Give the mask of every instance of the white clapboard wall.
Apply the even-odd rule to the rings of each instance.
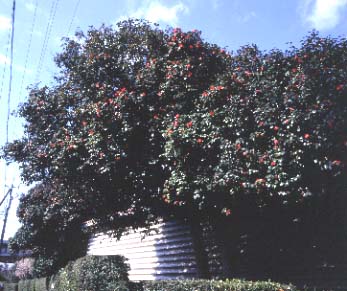
[[[142,229],[130,232],[124,235],[118,240],[116,238],[104,233],[94,235],[89,241],[88,248],[88,255],[121,255],[127,258],[130,266],[129,279],[134,281],[141,280],[160,280],[184,278],[196,278],[198,273],[190,228],[186,223],[171,221],[169,222],[162,222],[151,227],[148,234],[148,229]]]

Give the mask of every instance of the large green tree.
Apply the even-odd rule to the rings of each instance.
[[[40,193],[54,204],[69,198],[75,202],[64,206],[64,221],[68,227],[71,221],[80,223],[85,220],[94,219],[98,227],[113,227],[121,232],[124,227],[146,225],[161,216],[194,217],[214,225],[231,225],[233,250],[255,250],[250,241],[245,242],[241,239],[246,234],[259,237],[259,230],[270,235],[272,226],[279,230],[285,227],[294,235],[309,231],[302,243],[304,249],[316,244],[320,233],[343,219],[342,211],[336,211],[345,201],[346,182],[347,114],[347,42],[343,39],[321,38],[314,32],[299,47],[283,51],[260,52],[255,46],[247,46],[232,54],[217,46],[203,41],[199,31],[184,32],[179,29],[161,30],[145,22],[129,21],[118,24],[118,29],[104,27],[77,34],[78,40],[66,39],[63,52],[56,57],[56,62],[61,71],[53,87],[33,88],[27,101],[21,106],[19,113],[26,121],[24,137],[7,145],[4,150],[7,159],[21,163],[23,179],[29,184],[39,182],[38,190],[48,188],[47,192],[34,190],[22,199],[21,206],[37,203],[32,193]],[[26,230],[34,216],[26,221],[22,213],[24,225],[15,238],[23,241],[17,245],[35,247],[44,228],[39,223],[34,236]],[[270,249],[289,249],[290,241],[280,233]],[[38,212],[43,221],[55,211]],[[58,235],[68,228],[59,228]],[[271,227],[264,222],[274,221]],[[324,240],[320,245],[327,249]]]

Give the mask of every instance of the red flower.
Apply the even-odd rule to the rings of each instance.
[[[275,140],[273,141],[275,146],[278,146],[279,142],[277,139],[273,139]]]
[[[259,179],[256,179],[255,183],[258,184],[262,184],[266,182],[266,180],[262,178],[257,178]]]
[[[245,74],[248,78],[249,77],[253,74],[251,72],[247,70],[246,72],[245,70]]]
[[[271,166],[274,166],[272,167],[276,166],[276,161],[272,161],[271,164]]]
[[[226,217],[227,216],[231,215],[231,210],[230,209],[226,209],[225,212]]]
[[[240,150],[241,148],[241,144],[239,143],[238,142],[235,146],[236,150]]]
[[[278,131],[279,129],[279,127],[277,126],[275,126],[273,127],[274,131]]]
[[[186,126],[189,128],[191,128],[193,124],[193,123],[194,122],[190,121],[186,123]]]
[[[192,76],[192,72],[190,70],[187,75],[189,78]]]
[[[176,119],[173,123],[173,127],[178,127],[179,125],[178,121]]]
[[[197,138],[197,143],[201,144],[203,141],[203,139],[201,138]]]
[[[310,134],[306,133],[304,136],[305,139],[309,139],[310,138]]]
[[[159,119],[159,117],[156,113],[153,117],[155,119]]]
[[[189,45],[189,49],[193,49],[194,48],[193,45]]]
[[[180,115],[181,114],[176,114],[175,117],[175,119],[179,119]]]
[[[332,163],[332,164],[337,166],[341,165],[341,161],[339,160],[334,160]]]
[[[208,92],[204,91],[202,94],[203,97],[206,97],[210,94]]]
[[[184,48],[184,44],[180,43],[179,46],[179,48]]]
[[[342,84],[336,86],[336,90],[339,91],[343,89],[344,85]]]
[[[215,112],[214,111],[210,111],[209,114],[212,118],[215,114]]]

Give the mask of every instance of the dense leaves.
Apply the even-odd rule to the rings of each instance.
[[[77,33],[77,40],[66,39],[62,53],[55,58],[61,71],[54,87],[32,88],[29,98],[20,108],[19,113],[26,121],[24,137],[7,145],[4,150],[7,159],[21,163],[23,179],[29,184],[39,182],[31,192],[21,200],[19,213],[23,226],[16,236],[19,247],[40,247],[39,242],[58,248],[49,238],[73,229],[84,220],[95,219],[97,227],[113,226],[121,232],[124,227],[146,225],[160,216],[180,215],[189,218],[193,215],[214,223],[223,217],[231,223],[253,218],[268,217],[284,213],[284,220],[292,223],[304,218],[304,214],[314,206],[322,207],[319,201],[332,201],[331,205],[343,203],[346,186],[347,117],[347,41],[343,39],[321,38],[314,32],[303,41],[300,48],[292,48],[284,52],[278,51],[262,52],[255,46],[247,46],[232,54],[217,46],[203,41],[199,31],[184,32],[179,29],[160,30],[145,22],[131,21],[119,23],[117,31],[107,27]]]

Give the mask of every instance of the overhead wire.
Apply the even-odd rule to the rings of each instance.
[[[12,19],[12,30],[11,35],[10,54],[10,66],[9,85],[8,92],[7,105],[7,109],[6,128],[6,143],[8,143],[9,139],[9,124],[10,114],[11,108],[10,110],[11,100],[12,83],[13,73],[13,63],[14,43],[14,32],[15,16],[16,2],[17,1],[13,0]]]
[[[3,69],[1,86],[0,95],[0,101],[1,99],[4,86],[5,75],[7,67],[8,59],[8,54],[10,45],[11,35],[11,29],[9,29],[7,41],[6,46],[6,50],[4,64],[4,69]]]
[[[15,18],[16,2],[17,1],[13,0],[12,15],[11,24],[11,28],[10,49],[10,65],[9,86],[8,90],[7,107],[6,126],[6,130],[5,134],[6,138],[6,143],[8,143],[9,139],[9,129],[10,109],[11,99],[12,85],[13,73],[14,43],[14,38]],[[4,178],[4,194],[6,191],[7,184],[6,186],[7,179],[7,166],[5,163]],[[3,199],[3,201],[5,200],[6,196],[6,194]],[[9,191],[13,192],[12,191],[11,188]]]
[[[54,22],[59,0],[53,0],[47,25],[46,29],[45,36],[40,56],[36,74],[35,82],[36,82],[40,81],[38,80],[40,75],[43,64],[43,63],[48,45],[48,43]]]
[[[74,20],[76,16],[79,4],[80,4],[80,0],[77,0],[72,16],[68,29],[67,36],[68,37],[70,33],[72,26]]]
[[[24,69],[21,82],[19,93],[19,98],[21,98],[22,91],[25,78],[27,71],[27,67],[28,63],[29,55],[31,49],[31,45],[32,41],[33,33],[35,25],[37,13],[38,4],[38,0],[36,0],[34,8],[33,20],[32,21],[30,33],[28,45],[26,52],[25,60]]]

